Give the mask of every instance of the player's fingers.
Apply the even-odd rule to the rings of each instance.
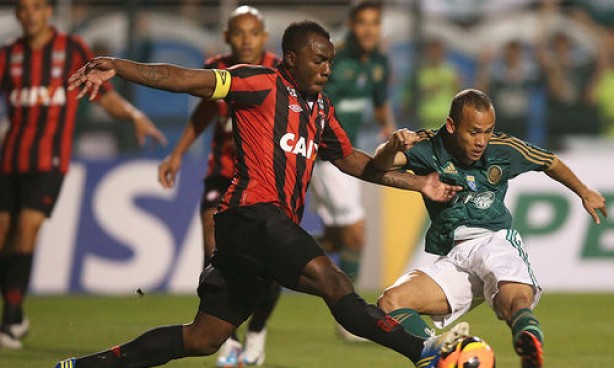
[[[159,130],[154,128],[152,135],[155,140],[164,147],[166,147],[168,143],[165,135]]]
[[[591,208],[589,211],[589,213],[593,219],[593,220],[596,224],[600,224],[600,220],[598,215],[596,211],[595,210]]]
[[[608,215],[607,207],[605,206],[599,208],[600,211],[607,219]]]
[[[84,86],[80,91],[78,95],[77,94],[77,99],[81,99],[82,97],[86,95],[89,89],[87,86]]]
[[[99,87],[99,85],[93,83],[88,81],[89,84],[92,85],[94,86],[89,88],[92,88],[92,90],[89,101],[93,101],[95,99],[98,93]]]

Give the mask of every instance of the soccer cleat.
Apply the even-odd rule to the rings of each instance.
[[[469,336],[469,324],[465,322],[460,322],[449,330],[437,336],[433,335],[424,342],[424,346],[419,360],[416,364],[416,368],[435,368],[443,352],[448,352],[455,348],[458,343],[465,337]]]
[[[241,360],[244,365],[251,365],[260,366],[264,363],[265,357],[266,328],[259,332],[247,332],[245,338],[244,350],[241,356]]]
[[[76,358],[68,358],[56,364],[55,368],[75,368]]]
[[[515,352],[521,357],[521,368],[539,368],[543,367],[543,351],[541,342],[537,337],[528,331],[521,331],[514,343]]]
[[[11,332],[4,329],[0,331],[0,348],[15,350],[18,350],[23,348],[23,346],[20,340],[15,337]]]
[[[216,367],[221,368],[239,368],[243,366],[242,362],[240,358],[242,350],[241,343],[238,341],[230,338],[221,346],[216,363]]]
[[[30,325],[28,320],[29,319],[25,318],[20,323],[12,324],[8,325],[7,329],[14,337],[18,339],[22,339],[28,334]]]
[[[368,342],[369,340],[365,338],[355,335],[348,331],[341,325],[337,323],[336,326],[336,331],[337,335],[346,341],[354,343],[357,343]]]

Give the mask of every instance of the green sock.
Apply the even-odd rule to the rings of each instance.
[[[406,308],[402,308],[390,312],[389,315],[399,322],[406,332],[410,334],[424,339],[429,339],[430,335],[427,331],[431,330],[422,317],[415,310]]]
[[[543,345],[544,341],[544,336],[539,322],[534,315],[531,309],[525,308],[519,310],[513,315],[511,319],[510,324],[512,331],[514,341],[516,341],[519,334],[523,331],[527,331],[534,335]]]
[[[359,273],[360,269],[360,265],[361,251],[357,250],[347,249],[343,249],[339,254],[339,267],[350,279],[353,283],[357,280]]]

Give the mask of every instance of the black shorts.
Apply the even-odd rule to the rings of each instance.
[[[21,209],[26,208],[37,210],[42,212],[49,218],[57,201],[65,175],[58,171],[54,170],[49,172],[0,174],[0,212],[9,212],[16,215]]]
[[[230,185],[232,181],[232,179],[222,176],[211,176],[205,178],[204,183],[204,189],[203,194],[201,200],[200,209],[201,213],[208,209],[217,208],[224,194]]]
[[[257,204],[252,206],[232,208],[215,215],[216,250],[210,266],[202,273],[198,289],[200,300],[200,311],[217,317],[238,326],[250,316],[258,304],[269,291],[272,282],[276,281],[281,285],[291,289],[297,289],[303,269],[313,258],[325,255],[311,235],[289,219],[287,215],[277,206],[270,204]]]

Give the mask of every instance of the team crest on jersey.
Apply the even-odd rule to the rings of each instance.
[[[475,179],[475,177],[471,175],[467,175],[466,177],[468,186],[472,191],[477,191],[477,185]]]
[[[443,172],[447,174],[458,174],[458,172],[453,163],[452,162],[448,162],[446,166],[444,167]]]
[[[291,104],[290,106],[289,104],[289,108],[294,112],[299,113],[303,111],[303,110],[299,105],[295,104]]]
[[[500,181],[502,177],[502,170],[500,166],[496,165],[493,165],[488,168],[487,176],[488,180],[489,183],[494,185],[500,182]]]
[[[383,67],[379,66],[377,66],[373,69],[372,73],[372,77],[375,82],[379,82],[383,79],[384,75],[384,72]]]
[[[287,86],[287,90],[289,95],[293,97],[297,97],[297,94],[295,89],[289,86]]]

